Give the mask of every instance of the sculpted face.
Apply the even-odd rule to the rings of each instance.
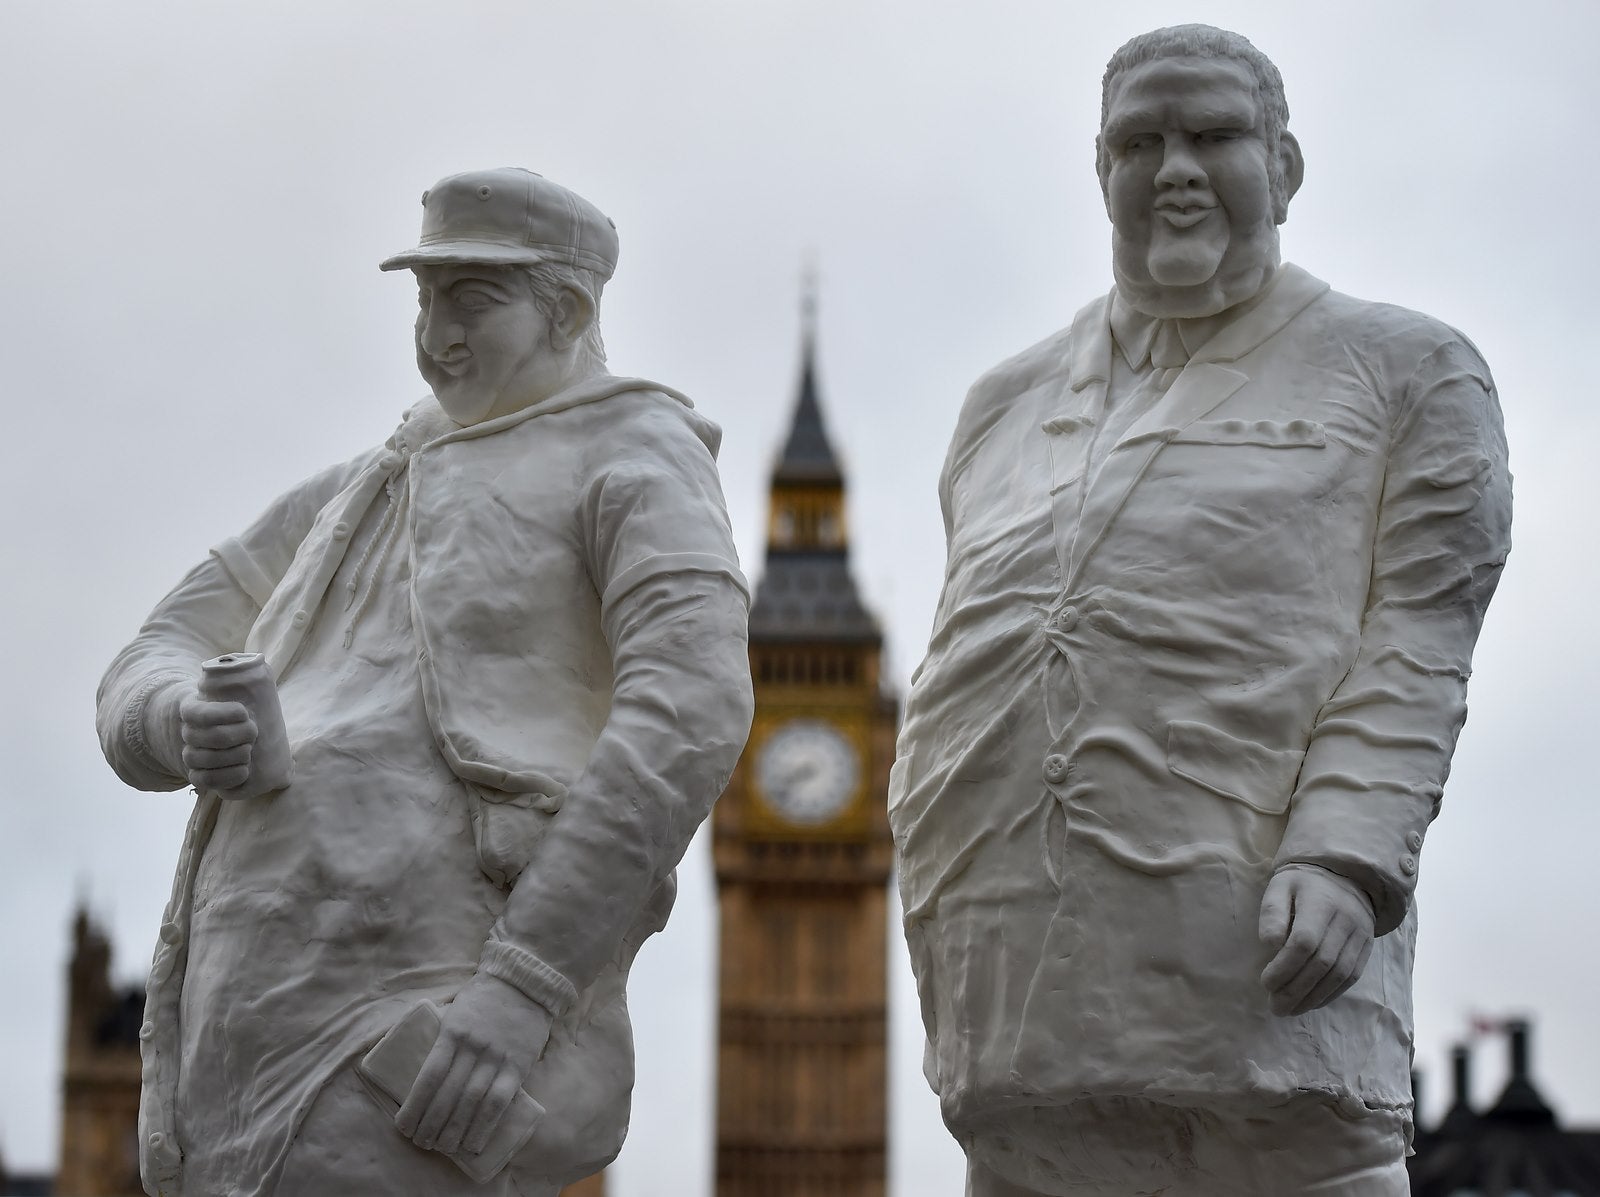
[[[1274,197],[1269,168],[1274,153],[1280,156],[1289,190],[1299,182],[1299,147],[1287,132],[1271,147],[1250,68],[1227,58],[1157,58],[1122,71],[1111,82],[1103,131],[1102,185],[1113,226],[1113,268],[1120,294],[1135,309],[1160,318],[1213,315],[1256,294],[1278,264],[1277,224],[1284,218],[1288,196]]]
[[[458,424],[469,425],[520,410],[556,391],[562,383],[563,362],[552,344],[552,321],[538,308],[525,276],[513,267],[453,264],[417,266],[419,311],[415,331],[418,369],[447,414]]]

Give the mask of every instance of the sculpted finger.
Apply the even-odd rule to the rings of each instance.
[[[197,788],[204,791],[229,791],[244,786],[250,775],[248,766],[236,766],[219,770],[190,770],[189,775],[190,782]]]
[[[450,1116],[434,1145],[435,1149],[446,1154],[454,1153],[458,1150],[497,1074],[495,1063],[480,1059],[472,1070]]]
[[[253,744],[258,737],[258,729],[253,719],[247,718],[215,724],[203,724],[185,723],[182,728],[182,737],[185,745],[199,749],[218,750]]]
[[[251,718],[248,708],[238,702],[216,702],[190,695],[179,705],[180,720],[186,725],[205,726],[249,722]]]
[[[1347,957],[1338,964],[1343,979],[1337,988],[1323,999],[1307,1008],[1315,1010],[1326,1005],[1360,980],[1373,953],[1373,936],[1365,931],[1357,931],[1344,948]]]
[[[395,1126],[406,1137],[415,1140],[418,1125],[437,1091],[443,1083],[455,1058],[454,1043],[442,1036],[436,1040],[395,1118]]]
[[[1369,927],[1364,929],[1358,933],[1359,939],[1358,959],[1353,971],[1352,983],[1362,975],[1369,961],[1375,946],[1375,938]]]
[[[1323,1007],[1343,993],[1359,978],[1367,956],[1370,952],[1370,938],[1364,948],[1361,936],[1352,935],[1345,943],[1338,957],[1322,980],[1302,999],[1293,1013],[1300,1014]]]
[[[249,765],[254,747],[248,743],[231,747],[218,749],[187,747],[182,752],[183,763],[189,771],[215,771]]]
[[[1289,936],[1264,970],[1261,979],[1268,992],[1278,992],[1301,971],[1316,953],[1325,935],[1325,928],[1320,925],[1313,925],[1303,916],[1297,918]]]
[[[1337,946],[1343,939],[1330,943],[1327,928],[1321,925],[1311,926],[1302,921],[1295,929],[1288,942],[1263,973],[1263,983],[1274,998],[1273,1007],[1275,1012],[1282,1013],[1293,1008],[1304,995],[1320,980],[1335,957]]]
[[[1314,955],[1298,973],[1281,987],[1276,996],[1275,1012],[1280,1014],[1299,1015],[1314,1007],[1309,999],[1325,985],[1336,985],[1344,974],[1338,969],[1349,936],[1335,933],[1325,936]]]
[[[498,1073],[478,1109],[464,1140],[466,1151],[475,1152],[483,1150],[492,1135],[498,1127],[521,1085],[521,1079],[514,1070],[502,1069]]]
[[[414,1141],[416,1145],[425,1149],[435,1149],[440,1134],[458,1104],[476,1063],[475,1054],[469,1051],[458,1051],[445,1077],[419,1120]]]
[[[1258,932],[1262,943],[1276,950],[1282,947],[1289,933],[1292,913],[1292,887],[1290,878],[1281,874],[1274,877],[1266,890],[1261,907]]]

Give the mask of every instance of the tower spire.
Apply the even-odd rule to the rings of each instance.
[[[817,277],[814,262],[808,260],[802,276],[801,311],[801,373],[791,428],[773,476],[774,483],[842,484],[843,476],[828,436],[821,409],[816,378],[816,347]]]
[[[817,315],[819,282],[815,250],[808,250],[803,260],[801,282],[801,319],[803,354],[804,361],[809,365],[814,357]]]

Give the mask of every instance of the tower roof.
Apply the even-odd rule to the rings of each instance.
[[[881,643],[881,633],[876,621],[861,602],[844,552],[788,552],[770,549],[749,617],[749,634],[753,641]]]
[[[802,300],[802,359],[798,395],[788,436],[774,473],[774,482],[842,484],[843,476],[827,432],[820,404],[816,379],[815,346],[816,301],[814,280],[808,277],[807,288]]]
[[[881,632],[874,617],[864,608],[849,568],[848,546],[843,534],[843,473],[826,431],[816,379],[815,281],[808,275],[802,306],[802,366],[792,425],[773,475],[774,510],[793,512],[804,508],[807,502],[819,502],[834,516],[837,540],[806,539],[802,542],[768,543],[765,566],[750,613],[750,634],[753,640],[881,643]],[[803,487],[831,487],[833,494],[806,500]]]

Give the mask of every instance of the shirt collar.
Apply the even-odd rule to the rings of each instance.
[[[1153,349],[1160,356],[1178,355],[1187,360],[1224,328],[1262,304],[1276,287],[1284,273],[1284,265],[1279,265],[1265,286],[1249,299],[1212,316],[1196,318],[1160,319],[1149,316],[1129,306],[1118,291],[1113,290],[1109,318],[1113,339],[1129,366],[1136,371],[1142,371],[1150,362]],[[1181,365],[1179,361],[1167,361],[1163,365]],[[1157,343],[1158,334],[1162,339],[1162,345]]]

